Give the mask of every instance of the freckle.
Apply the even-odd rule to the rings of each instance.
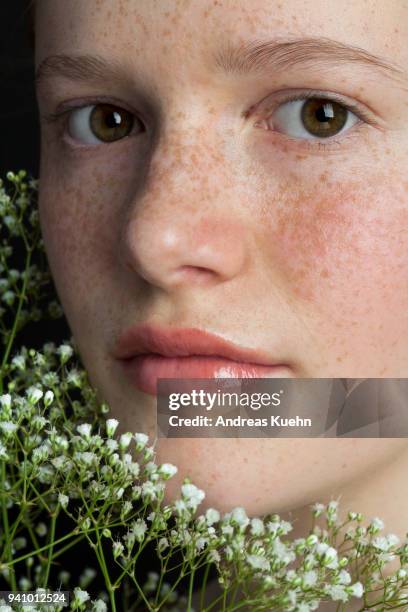
[[[342,463],[342,467],[344,470],[347,466],[347,465],[345,462],[343,465]]]
[[[330,275],[328,270],[326,269],[325,269],[321,271],[320,276],[326,278],[328,278]]]
[[[338,362],[342,362],[344,360],[340,357],[337,357],[336,361]]]

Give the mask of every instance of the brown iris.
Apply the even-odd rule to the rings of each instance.
[[[90,118],[90,124],[93,134],[102,141],[107,142],[115,141],[125,137],[131,132],[134,121],[134,117],[130,112],[115,106],[108,104],[97,104],[91,113]]]
[[[309,133],[317,137],[329,137],[337,134],[343,128],[346,123],[348,115],[348,110],[343,106],[331,100],[314,98],[306,101],[301,110],[301,116],[303,124]]]

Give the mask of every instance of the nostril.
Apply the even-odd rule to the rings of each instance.
[[[205,267],[189,265],[184,265],[179,267],[177,271],[177,275],[180,279],[185,281],[190,279],[196,282],[201,280],[203,282],[214,279],[217,275],[216,272]]]

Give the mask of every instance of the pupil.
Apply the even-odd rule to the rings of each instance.
[[[333,118],[333,113],[331,105],[329,109],[326,104],[321,106],[316,110],[315,115],[317,120],[321,122],[326,122]]]
[[[115,128],[121,124],[121,117],[119,113],[115,111],[108,114],[106,118],[106,122],[108,127],[111,128]]]

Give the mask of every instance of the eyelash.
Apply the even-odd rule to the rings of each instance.
[[[353,127],[346,131],[344,136],[340,136],[340,140],[336,140],[337,136],[329,137],[323,141],[320,139],[306,139],[294,138],[279,132],[274,132],[293,143],[299,144],[302,147],[306,146],[310,150],[325,150],[332,149],[334,144],[342,147],[345,141],[353,137],[355,132],[364,124],[372,125],[373,120],[370,114],[360,107],[360,105],[345,101],[342,96],[334,93],[329,93],[311,89],[307,90],[303,90],[297,94],[289,95],[272,104],[273,112],[283,104],[294,101],[314,99],[322,99],[336,102],[348,111],[354,114],[360,120]],[[267,120],[272,116],[269,114],[262,120]],[[265,111],[260,111],[259,115],[264,115]],[[267,131],[273,132],[269,127]]]
[[[306,100],[318,98],[336,102],[359,118],[359,122],[345,132],[345,136],[341,136],[340,140],[336,140],[337,136],[329,137],[323,141],[320,139],[311,139],[291,138],[290,136],[277,132],[282,137],[302,147],[306,146],[309,150],[312,149],[325,150],[332,149],[334,145],[339,147],[343,146],[345,140],[350,139],[362,124],[368,125],[372,125],[373,120],[370,114],[360,107],[360,105],[345,101],[342,96],[334,93],[330,93],[309,89],[281,98],[278,102],[271,105],[274,111],[281,105],[293,101]],[[48,123],[61,123],[61,129],[62,135],[66,130],[66,125],[72,112],[86,107],[105,103],[114,105],[133,114],[141,123],[141,119],[132,111],[124,106],[123,102],[104,97],[97,97],[78,104],[68,103],[61,109],[53,113],[48,114],[42,117]],[[246,119],[251,113],[251,109],[243,114]],[[265,111],[260,111],[259,114],[264,118]],[[272,116],[267,114],[266,120]],[[273,132],[269,127],[266,131]],[[125,139],[130,137],[130,135],[123,138]],[[349,136],[348,132],[353,132]]]

